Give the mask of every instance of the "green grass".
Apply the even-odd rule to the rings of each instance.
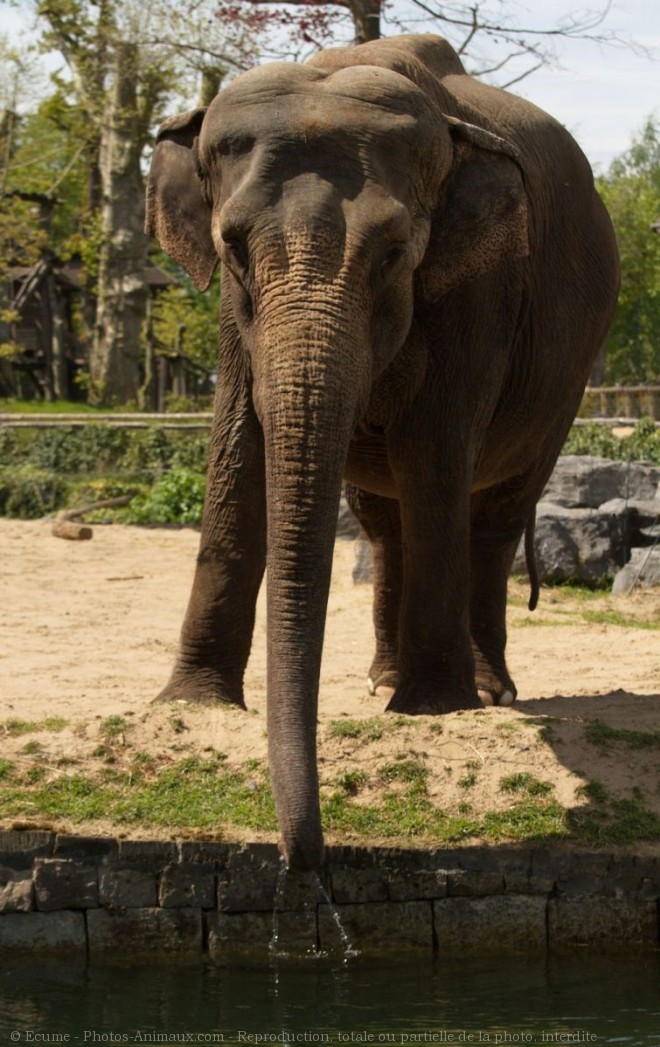
[[[108,740],[111,740],[118,737],[125,732],[129,725],[125,718],[118,715],[111,715],[102,721],[100,728],[101,735]]]
[[[660,748],[660,731],[643,731],[612,727],[601,720],[595,720],[586,724],[584,728],[585,740],[591,744],[606,749],[617,743],[625,745],[633,749]]]
[[[37,762],[29,766],[0,758],[0,809],[7,818],[37,818],[82,825],[91,832],[96,822],[111,823],[119,829],[162,830],[174,834],[198,829],[221,836],[233,829],[277,833],[274,805],[266,768],[252,759],[239,769],[229,768],[224,753],[213,753],[207,757],[185,757],[164,765],[137,752],[131,759],[103,765],[93,773],[81,773],[65,764],[57,775]],[[601,781],[586,781],[579,792],[587,804],[566,812],[557,801],[552,785],[523,772],[502,777],[500,787],[510,797],[505,811],[474,811],[469,804],[459,803],[457,813],[435,807],[428,795],[428,771],[419,761],[407,759],[385,764],[380,771],[381,799],[365,805],[358,796],[368,780],[364,770],[348,771],[338,776],[333,787],[322,788],[321,805],[325,830],[360,838],[365,844],[375,839],[412,840],[427,847],[478,839],[489,843],[564,840],[585,844],[624,844],[643,839],[660,841],[660,818],[649,809],[639,788],[626,798],[612,796]]]
[[[45,732],[59,732],[68,726],[69,722],[66,718],[54,716],[56,717],[48,717],[41,721],[29,721],[18,718],[9,718],[0,722],[0,732],[13,736],[17,736],[28,733]]]
[[[65,401],[20,400],[12,398],[0,398],[0,413],[29,414],[77,414],[84,413],[92,415],[99,413],[107,414],[112,412],[112,408],[95,407],[85,403]],[[117,411],[124,410],[117,407]]]
[[[500,780],[499,787],[501,791],[508,793],[523,793],[530,797],[547,795],[553,791],[553,787],[551,783],[537,779],[527,772],[518,772],[504,777]]]
[[[368,741],[377,741],[381,739],[385,731],[385,724],[383,720],[375,718],[362,720],[357,720],[346,718],[330,721],[328,728],[328,736],[337,739],[358,739]]]
[[[624,628],[631,628],[655,631],[660,630],[660,622],[656,619],[647,618],[625,615],[615,610],[587,610],[580,611],[580,616],[586,624],[600,624],[613,625]]]

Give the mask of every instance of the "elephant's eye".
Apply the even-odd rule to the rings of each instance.
[[[405,255],[405,249],[403,245],[398,244],[390,247],[383,259],[380,268],[380,274],[382,279],[386,279],[392,272]]]
[[[223,259],[231,270],[239,279],[244,278],[249,268],[249,257],[247,246],[243,240],[236,236],[223,236]]]

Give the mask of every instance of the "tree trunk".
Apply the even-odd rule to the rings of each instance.
[[[90,362],[92,385],[91,399],[96,402],[123,403],[137,399],[140,382],[140,338],[148,297],[146,274],[148,240],[144,232],[144,190],[140,166],[140,146],[138,102],[136,88],[139,55],[136,45],[123,42],[117,45],[113,83],[109,93],[101,140],[100,169],[103,193],[102,221],[103,239],[100,257],[96,324]]]
[[[362,44],[380,38],[380,22],[381,0],[348,0],[348,4],[353,20],[355,28],[355,44]]]

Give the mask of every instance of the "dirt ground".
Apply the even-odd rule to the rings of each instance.
[[[383,701],[367,695],[365,679],[372,652],[371,587],[352,583],[353,543],[337,542],[319,701],[320,780],[329,784],[345,771],[375,771],[389,760],[417,757],[430,768],[429,793],[449,812],[466,801],[466,775],[472,777],[468,796],[473,809],[504,807],[510,800],[498,787],[502,777],[521,770],[554,784],[558,799],[568,807],[582,802],[576,789],[587,779],[598,780],[616,795],[627,796],[643,783],[645,801],[660,814],[660,765],[657,748],[600,750],[584,744],[584,724],[596,718],[617,728],[652,730],[660,729],[660,631],[647,626],[660,620],[660,590],[642,591],[627,597],[589,599],[543,590],[539,609],[532,615],[526,609],[526,587],[512,582],[509,622],[509,664],[520,694],[514,707],[397,721],[376,740],[333,737],[328,724],[341,718],[369,718],[382,714]],[[54,773],[62,755],[85,769],[93,764],[106,718],[117,715],[128,723],[121,740],[134,750],[163,757],[220,750],[235,764],[251,758],[266,759],[265,702],[265,611],[261,594],[253,651],[246,678],[247,714],[232,708],[201,709],[150,704],[168,677],[189,592],[199,537],[196,531],[95,526],[92,541],[74,542],[52,538],[49,522],[0,521],[4,564],[0,582],[0,755],[19,762],[35,759],[25,754],[26,736],[6,730],[7,720],[43,721],[48,717],[65,717],[65,729],[36,731],[28,736],[41,744],[40,756]]]

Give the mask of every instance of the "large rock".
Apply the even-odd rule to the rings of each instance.
[[[636,548],[632,550],[630,560],[615,576],[612,588],[613,595],[626,595],[637,586],[649,587],[654,586],[660,586],[660,545],[649,548]]]
[[[597,508],[612,499],[617,498],[628,500],[649,501],[655,499],[660,482],[660,466],[639,462],[623,462],[592,456],[567,455],[559,458],[541,500],[568,507],[578,507]]]
[[[627,551],[625,519],[621,513],[611,512],[602,513],[586,509],[571,509],[558,505],[541,502],[538,506],[535,533],[535,548],[537,565],[540,581],[552,584],[572,582],[595,586],[608,576],[613,576],[625,562]],[[513,574],[526,574],[526,567],[523,546],[521,542],[513,567]]]

